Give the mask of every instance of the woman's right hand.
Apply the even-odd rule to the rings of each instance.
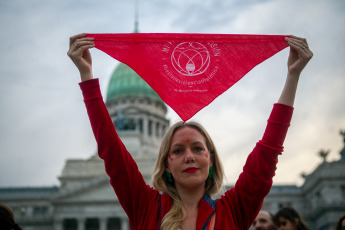
[[[83,81],[89,80],[93,78],[92,69],[92,60],[91,55],[89,49],[95,47],[94,40],[94,38],[86,37],[86,33],[83,33],[70,37],[69,48],[67,54],[71,59],[78,69],[80,73],[81,79]]]

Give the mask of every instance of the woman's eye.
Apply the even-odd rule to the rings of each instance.
[[[181,153],[181,149],[175,149],[174,151],[173,149],[173,154],[177,154]]]
[[[205,150],[201,147],[199,146],[198,146],[194,148],[196,149],[195,150],[198,152]]]

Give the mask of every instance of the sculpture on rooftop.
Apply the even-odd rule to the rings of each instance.
[[[325,150],[321,149],[318,154],[319,154],[319,156],[323,158],[323,161],[326,161],[326,159],[330,152],[330,150]]]

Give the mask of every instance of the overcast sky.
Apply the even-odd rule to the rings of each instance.
[[[78,84],[79,80],[79,73],[66,54],[70,36],[81,32],[96,33],[130,33],[134,31],[134,0],[76,0],[70,1],[52,0],[0,1],[0,46],[2,54],[0,58],[0,106],[1,110],[0,129],[0,187],[19,186],[44,186],[59,185],[58,178],[67,159],[76,158],[88,159],[96,152],[96,144],[93,137]],[[301,172],[310,173],[321,161],[317,154],[320,149],[330,150],[329,161],[338,160],[343,144],[339,131],[345,128],[345,45],[345,1],[341,0],[326,1],[322,0],[307,1],[293,0],[204,0],[139,0],[139,30],[145,33],[203,33],[296,35],[307,38],[314,57],[302,74],[297,95],[293,120],[285,144],[285,150],[279,161],[274,184],[302,184]],[[218,148],[225,167],[227,182],[231,184],[235,182],[248,154],[262,135],[272,106],[277,100],[284,83],[287,69],[286,64],[289,49],[285,49],[255,68],[239,82],[192,118],[200,122],[208,129]],[[103,92],[105,93],[109,77],[119,63],[100,51],[92,49],[94,75],[100,79]],[[178,116],[169,108],[168,116],[171,122],[178,121]]]

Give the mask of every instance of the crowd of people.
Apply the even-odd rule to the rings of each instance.
[[[311,229],[304,220],[297,210],[292,207],[283,207],[274,215],[264,210],[261,210],[254,221],[251,229],[254,230],[311,230]],[[342,215],[338,220],[335,227],[335,230],[345,230],[345,215]]]

